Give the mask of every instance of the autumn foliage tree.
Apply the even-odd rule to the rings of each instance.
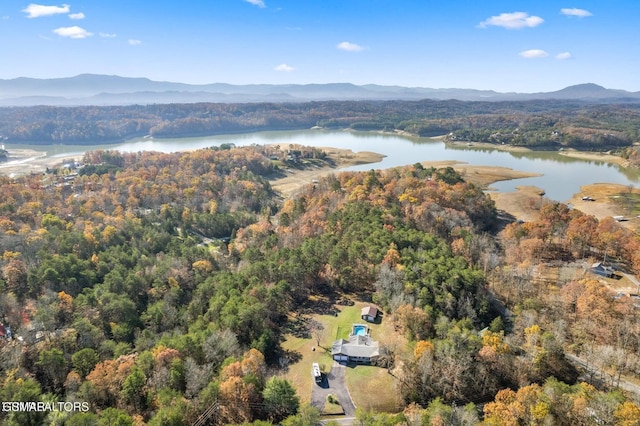
[[[230,422],[251,422],[259,411],[258,406],[262,401],[262,391],[264,387],[264,382],[265,366],[264,357],[258,350],[252,349],[243,355],[241,359],[226,366],[221,373],[221,381],[219,391],[219,395],[223,409],[223,416]]]

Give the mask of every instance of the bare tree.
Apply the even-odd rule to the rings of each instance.
[[[321,343],[326,334],[326,331],[323,325],[318,321],[314,319],[310,319],[308,323],[308,327],[312,335],[316,341],[316,345],[322,348]]]

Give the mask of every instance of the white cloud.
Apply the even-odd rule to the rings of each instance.
[[[80,27],[76,26],[70,27],[63,27],[53,30],[54,33],[62,37],[66,37],[76,39],[82,39],[93,36],[93,34]]]
[[[85,18],[85,17],[84,13],[80,12],[81,13],[76,13],[70,14],[68,15],[70,19],[75,20],[80,20]]]
[[[364,47],[361,46],[357,44],[345,41],[340,43],[336,46],[336,47],[341,50],[352,52],[359,52],[364,50]]]
[[[572,58],[572,56],[570,52],[564,52],[556,55],[555,58],[559,60],[564,60]]]
[[[577,8],[561,8],[561,13],[567,16],[585,17],[592,16],[592,15],[593,14],[586,10]]]
[[[534,58],[543,58],[548,56],[548,54],[546,51],[539,49],[530,49],[532,50],[528,50],[520,52],[519,55],[525,58],[531,59]]]
[[[128,42],[128,44],[134,46],[141,45],[142,43],[142,41],[141,40],[133,39],[129,39]]]
[[[261,8],[266,8],[266,5],[263,0],[244,0],[247,2]]]
[[[504,13],[489,18],[479,24],[479,28],[485,28],[489,26],[497,26],[509,29],[519,29],[527,27],[533,28],[543,23],[544,21],[541,17],[535,16],[529,16],[529,14],[524,12],[514,12],[512,13]]]
[[[284,72],[291,72],[295,71],[295,68],[286,64],[281,64],[273,68],[275,71]]]
[[[53,15],[58,14],[68,14],[70,11],[70,6],[66,4],[59,6],[49,6],[34,4],[30,4],[21,11],[26,13],[28,18],[34,18]]]
[[[103,38],[114,38],[118,35],[115,34],[107,33],[100,32],[102,33],[99,33],[99,36]]]

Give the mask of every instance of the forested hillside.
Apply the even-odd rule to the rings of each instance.
[[[0,396],[3,401],[87,402],[88,410],[77,412],[2,412],[0,418],[8,425],[66,424],[176,425],[191,424],[213,406],[221,423],[312,424],[318,412],[301,402],[292,384],[281,377],[284,353],[281,343],[295,315],[321,309],[317,298],[351,297],[376,302],[408,343],[402,348],[383,344],[380,366],[392,373],[406,409],[400,414],[358,412],[362,424],[392,424],[412,418],[427,422],[457,418],[463,424],[478,424],[483,414],[474,404],[494,401],[484,406],[485,424],[517,424],[533,418],[557,424],[576,424],[572,418],[588,423],[595,415],[607,425],[621,419],[640,419],[640,409],[621,394],[600,392],[590,385],[576,384],[578,373],[565,356],[565,350],[602,356],[593,359],[594,375],[606,370],[607,385],[614,388],[621,374],[637,375],[639,365],[632,352],[640,343],[636,309],[630,299],[615,299],[593,280],[539,285],[533,271],[551,259],[583,259],[604,253],[637,270],[638,237],[607,221],[599,222],[555,203],[543,208],[540,222],[508,225],[501,234],[494,203],[480,188],[463,180],[452,168],[426,169],[419,165],[379,172],[344,173],[322,179],[283,203],[266,179],[278,171],[266,147],[249,147],[168,154],[98,151],[87,154],[80,170],[61,169],[17,179],[1,178],[0,225],[0,308],[2,326],[11,328],[12,338],[0,340]],[[611,364],[604,354],[621,354],[625,364]]]
[[[361,130],[403,131],[418,136],[431,136],[449,134],[449,140],[475,141],[526,146],[564,147],[584,147],[592,149],[608,149],[627,146],[640,140],[640,106],[636,104],[590,104],[585,102],[556,100],[509,102],[475,102],[422,100],[418,101],[333,101],[294,103],[217,104],[213,103],[113,106],[52,107],[48,106],[0,108],[0,137],[13,144],[29,143],[42,144],[60,143],[71,144],[90,144],[120,141],[138,136],[171,137],[198,136],[260,130],[306,129],[315,126]]]

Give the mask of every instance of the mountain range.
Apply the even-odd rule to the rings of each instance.
[[[20,78],[0,80],[0,106],[21,106],[44,105],[69,106],[86,105],[115,105],[214,102],[232,103],[239,102],[299,102],[327,100],[407,100],[434,99],[441,100],[454,99],[464,101],[514,101],[556,99],[606,103],[617,102],[640,102],[640,92],[608,89],[593,83],[575,85],[553,92],[529,93],[504,93],[488,90],[462,89],[438,89],[414,87],[367,85],[355,85],[350,83],[273,85],[269,84],[234,85],[222,83],[196,85],[172,82],[154,81],[150,79],[91,74],[84,74],[73,77],[49,79]]]

